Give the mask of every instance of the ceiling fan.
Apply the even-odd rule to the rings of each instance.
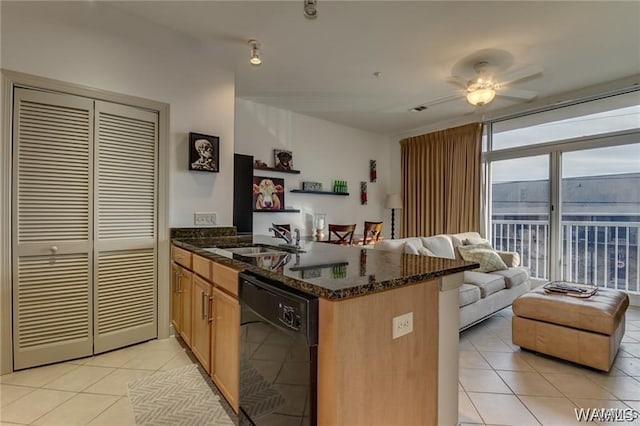
[[[487,104],[493,100],[496,95],[529,101],[536,97],[538,93],[531,91],[514,89],[507,87],[511,84],[541,74],[542,72],[541,68],[532,66],[521,68],[500,76],[496,76],[492,71],[489,62],[483,61],[475,64],[473,68],[477,76],[467,82],[459,76],[450,76],[447,81],[463,88],[466,92],[466,98],[469,103],[475,106],[482,106]]]
[[[476,75],[469,80],[460,76],[453,75],[448,77],[446,81],[463,89],[456,94],[443,97],[429,101],[411,109],[410,111],[421,111],[431,106],[450,101],[461,97],[465,97],[468,103],[474,106],[480,107],[489,104],[497,96],[529,101],[533,99],[537,96],[537,92],[519,89],[514,89],[510,87],[513,83],[542,74],[542,68],[535,66],[528,66],[521,68],[499,75],[495,74],[489,62],[485,61],[479,61],[473,67]]]

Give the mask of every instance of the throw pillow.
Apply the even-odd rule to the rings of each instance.
[[[508,267],[496,252],[492,249],[490,245],[484,244],[478,244],[476,245],[459,246],[458,250],[460,254],[465,261],[475,262],[480,264],[480,268],[475,270],[479,272],[490,272],[509,269]]]

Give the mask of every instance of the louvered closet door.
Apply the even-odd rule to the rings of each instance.
[[[13,329],[14,369],[20,369],[90,355],[92,351],[91,257],[92,237],[92,203],[90,191],[92,183],[93,101],[78,97],[54,94],[24,89],[14,89],[13,194],[14,213],[12,218],[13,238]]]
[[[94,352],[98,353],[157,337],[156,289],[157,251],[156,239],[157,231],[157,183],[158,117],[156,113],[129,107],[96,101],[95,192],[95,218],[96,226],[94,248]]]

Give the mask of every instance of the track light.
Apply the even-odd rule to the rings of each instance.
[[[303,0],[304,4],[303,8],[304,12],[304,16],[309,19],[315,19],[317,16],[317,0]]]
[[[259,45],[257,41],[253,39],[252,39],[247,43],[249,44],[251,48],[250,53],[250,57],[249,61],[252,65],[257,66],[261,65],[262,61],[260,56]]]

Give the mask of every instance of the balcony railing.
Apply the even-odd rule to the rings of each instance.
[[[638,269],[640,262],[640,251],[638,245],[640,234],[640,222],[568,221],[562,221],[562,255],[561,272],[563,280],[569,281],[595,284],[602,287],[618,289],[640,294],[640,275]],[[549,249],[549,223],[544,220],[497,220],[492,221],[492,234],[493,246],[498,250],[515,251],[520,254],[522,265],[529,268],[533,278],[548,279]]]

